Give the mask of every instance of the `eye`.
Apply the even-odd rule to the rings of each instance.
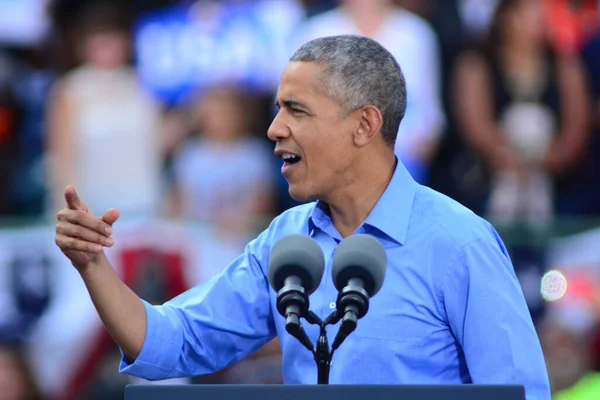
[[[296,116],[302,115],[306,115],[306,112],[302,110],[297,109],[293,109],[293,108],[289,111],[294,115],[298,115]]]

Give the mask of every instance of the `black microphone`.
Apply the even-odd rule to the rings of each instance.
[[[338,333],[332,345],[332,350],[336,350],[343,341],[356,327],[358,319],[362,318],[367,313],[369,304],[369,298],[374,296],[383,285],[387,263],[386,253],[379,241],[371,236],[363,234],[357,234],[345,238],[338,246],[333,260],[332,275],[334,284],[339,293],[336,306],[336,313],[342,320]]]
[[[324,256],[321,248],[315,240],[307,236],[299,234],[292,234],[281,239],[271,248],[268,267],[268,279],[271,286],[277,293],[277,308],[280,314],[286,318],[285,326],[287,332],[299,339],[303,345],[310,350],[314,350],[313,345],[305,333],[299,319],[308,315],[309,301],[308,296],[314,292],[321,282],[324,269]]]

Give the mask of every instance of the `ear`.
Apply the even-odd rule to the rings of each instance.
[[[376,107],[372,105],[367,105],[355,111],[360,113],[358,117],[359,121],[358,127],[356,129],[353,139],[356,146],[363,147],[372,141],[381,131],[383,121],[381,111]]]

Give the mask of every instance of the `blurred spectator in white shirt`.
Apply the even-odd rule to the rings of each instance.
[[[415,14],[393,4],[392,0],[342,0],[337,8],[309,18],[299,31],[298,41],[294,43],[295,47],[302,43],[320,37],[342,34],[360,34],[376,40],[389,50],[401,66],[407,82],[408,102],[406,114],[401,124],[396,145],[396,151],[415,179],[424,183],[427,179],[428,167],[436,149],[445,125],[445,117],[441,103],[439,43],[435,34],[429,23]]]
[[[145,91],[139,83],[135,71],[129,64],[130,40],[127,23],[119,9],[99,3],[84,9],[78,22],[77,41],[81,65],[70,72],[57,83],[49,107],[47,140],[50,153],[50,183],[52,203],[51,207],[55,210],[62,207],[64,187],[69,183],[75,186],[93,213],[100,214],[110,207],[118,208],[124,216],[147,216],[156,214],[160,203],[162,159],[160,137],[160,107]]]

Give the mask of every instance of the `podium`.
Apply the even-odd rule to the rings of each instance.
[[[525,400],[525,391],[522,385],[470,385],[465,385],[128,385],[125,390],[125,400],[241,400],[338,400],[400,400]]]

